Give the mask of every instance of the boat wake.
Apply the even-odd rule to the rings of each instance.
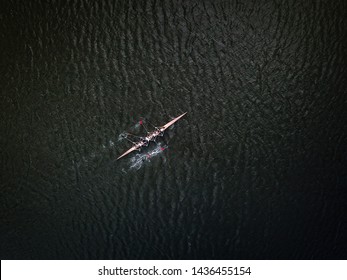
[[[130,169],[132,169],[139,170],[145,163],[149,162],[155,157],[156,157],[164,152],[168,147],[169,146],[159,143],[158,143],[155,148],[148,151],[137,154],[134,156],[130,158]]]

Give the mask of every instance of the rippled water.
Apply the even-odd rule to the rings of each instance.
[[[346,84],[346,3],[342,1],[244,1],[145,1],[42,1],[3,1],[0,8],[1,64],[1,121],[0,258],[5,259],[197,259],[334,259],[347,257],[345,208],[347,179]],[[119,135],[144,116],[157,126],[184,112],[189,112],[160,140],[165,150],[148,159],[136,153],[119,161],[114,160],[131,145],[119,139]],[[147,152],[155,152],[156,146],[152,145]]]

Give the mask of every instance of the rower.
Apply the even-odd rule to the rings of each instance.
[[[163,136],[165,130],[171,126],[186,114],[187,113],[184,113],[169,122],[163,126],[159,127],[155,127],[155,130],[151,133],[149,133],[144,124],[142,120],[140,120],[139,124],[143,126],[147,133],[147,136],[143,138],[139,136],[140,140],[140,141],[136,143],[127,138],[126,139],[131,142],[134,146],[117,158],[117,160],[125,156],[135,150],[140,150],[142,146],[146,146],[148,145],[150,141],[152,141],[156,142],[156,137],[161,136]],[[129,132],[128,135],[130,135]]]
[[[143,139],[142,142],[144,146],[148,146],[149,142],[149,139],[148,141],[147,137]]]

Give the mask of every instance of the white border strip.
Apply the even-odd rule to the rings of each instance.
[[[265,261],[247,260],[239,261],[226,260],[214,261],[202,261],[196,260],[180,261],[176,260],[170,261],[151,260],[137,261],[138,260],[112,261],[55,261],[51,260],[35,261],[30,260],[26,261],[12,261],[6,260],[1,262],[1,280],[20,280],[24,279],[33,280],[54,280],[77,279],[89,280],[102,279],[139,279],[144,280],[149,279],[153,280],[158,279],[175,279],[179,280],[192,279],[214,279],[218,280],[229,279],[243,279],[248,280],[259,279],[274,280],[313,279],[318,280],[322,279],[347,280],[347,260],[337,261],[322,260],[318,261]],[[183,275],[173,275],[169,276],[159,275],[155,276],[149,275],[123,275],[130,272],[133,274],[138,273],[146,273],[154,272],[154,266],[158,274],[164,271],[178,274],[180,270]],[[111,269],[116,275],[105,275],[99,276],[100,272],[107,271],[103,269]],[[242,270],[242,266],[246,270],[249,266],[251,274],[238,275]]]

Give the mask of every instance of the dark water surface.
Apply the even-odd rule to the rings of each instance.
[[[1,105],[0,141],[1,147],[0,228],[0,258],[5,259],[237,259],[332,259],[347,258],[346,228],[347,182],[346,38],[347,34],[346,1],[161,1],[5,1],[0,4],[1,61],[0,66]],[[169,148],[149,161],[145,161],[136,168],[130,168],[136,154],[119,161],[113,160],[131,146],[124,141],[118,141],[119,136],[143,116],[159,126],[183,112],[189,112],[164,138]]]

